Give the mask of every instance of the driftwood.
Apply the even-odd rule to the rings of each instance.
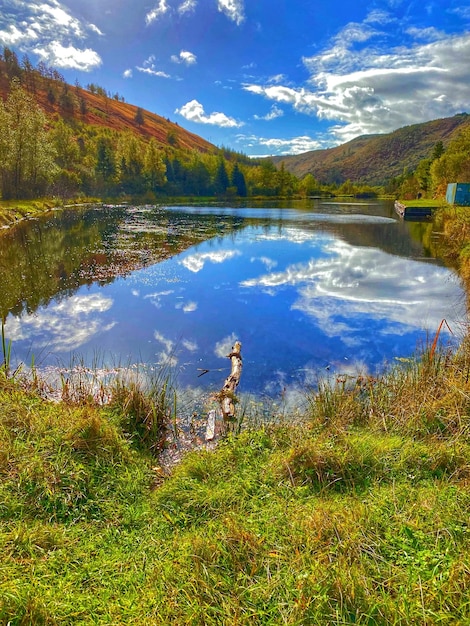
[[[234,421],[235,417],[235,405],[236,401],[235,392],[239,384],[242,370],[241,344],[238,340],[232,348],[232,351],[227,356],[231,361],[231,373],[226,379],[222,389],[211,398],[219,403],[219,408],[210,410],[208,414],[208,421],[206,429],[206,440],[211,440],[215,437],[216,425],[216,420],[219,415],[223,418],[224,433],[228,432],[230,423]]]

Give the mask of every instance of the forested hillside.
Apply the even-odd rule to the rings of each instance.
[[[441,141],[445,150],[451,140],[464,128],[470,126],[470,116],[464,113],[456,116],[404,127],[385,135],[362,136],[340,146],[324,150],[317,150],[297,155],[271,158],[278,167],[282,162],[288,171],[301,178],[310,173],[322,184],[341,184],[348,180],[375,185],[385,185],[392,179],[402,176],[405,171],[412,172],[418,167],[420,161],[431,156],[434,146]]]
[[[158,196],[207,196],[288,195],[294,191],[297,179],[286,172],[278,172],[271,162],[262,163],[230,150],[217,147],[166,119],[125,102],[119,94],[111,94],[98,85],[68,85],[57,71],[40,63],[35,68],[26,56],[20,62],[14,52],[5,47],[0,57],[0,192],[3,199],[31,198],[48,195],[65,198],[83,195],[106,197],[139,196],[152,202]]]

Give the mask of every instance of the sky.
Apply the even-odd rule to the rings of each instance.
[[[21,60],[25,53],[34,64],[42,61],[58,70],[69,83],[96,84],[137,106],[163,116],[215,144],[252,156],[296,154],[343,144],[357,136],[390,132],[400,127],[470,111],[470,0],[202,0],[0,0],[0,44],[14,50]]]

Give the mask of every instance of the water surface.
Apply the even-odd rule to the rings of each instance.
[[[28,362],[32,355],[41,366],[71,363],[75,353],[86,363],[104,362],[109,365],[139,363],[158,365],[171,362],[180,387],[219,389],[230,368],[225,356],[236,339],[241,340],[244,365],[240,390],[277,396],[287,388],[316,384],[317,379],[327,374],[377,373],[396,359],[411,356],[445,318],[455,332],[465,317],[464,294],[456,274],[435,257],[431,224],[404,223],[395,216],[390,202],[310,202],[280,206],[94,207],[56,213],[14,229],[0,237],[0,268],[2,272],[1,314],[6,318],[6,335],[13,340],[14,359]]]

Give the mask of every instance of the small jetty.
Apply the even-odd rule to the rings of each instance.
[[[414,207],[407,206],[403,204],[396,200],[394,204],[395,210],[400,217],[407,221],[422,221],[431,219],[435,208],[433,207],[428,207],[424,206]]]

